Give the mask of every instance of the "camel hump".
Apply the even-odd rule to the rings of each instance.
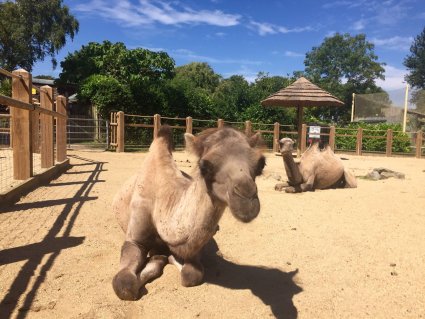
[[[167,147],[170,152],[171,153],[174,148],[173,137],[172,130],[170,126],[168,125],[162,125],[159,130],[157,136],[158,139],[162,138],[164,143],[168,146]]]

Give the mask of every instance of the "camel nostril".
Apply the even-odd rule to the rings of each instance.
[[[246,199],[251,199],[254,197],[256,197],[257,192],[257,188],[255,183],[248,183],[244,184],[239,184],[234,186],[233,192],[240,197]]]

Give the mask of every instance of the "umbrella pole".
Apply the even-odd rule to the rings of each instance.
[[[298,125],[297,124],[298,129],[297,148],[297,157],[300,157],[301,155],[301,146],[302,132],[302,128],[304,113],[303,106],[299,106],[297,109]]]

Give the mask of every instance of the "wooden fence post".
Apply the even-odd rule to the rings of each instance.
[[[251,136],[252,134],[252,122],[248,120],[249,121],[245,121],[245,133],[247,136]]]
[[[329,141],[329,145],[333,152],[335,149],[335,135],[336,129],[335,131],[335,126],[331,125],[333,126],[330,126]]]
[[[11,132],[13,135],[13,178],[19,180],[25,180],[33,176],[33,165],[32,144],[31,140],[32,134],[31,125],[32,127],[31,116],[31,111],[28,110],[11,107]],[[12,77],[12,98],[27,103],[32,103],[32,75],[25,70],[21,69],[12,72],[15,76],[20,76],[20,78]]]
[[[386,144],[386,156],[389,157],[392,155],[393,136],[393,130],[391,129],[387,129]]]
[[[298,147],[300,150],[302,155],[306,149],[307,130],[307,126],[306,124],[302,124],[301,135],[300,139],[301,137],[300,146]]]
[[[279,148],[280,132],[280,124],[277,122],[274,123],[273,138],[273,151],[275,152],[279,152]]]
[[[357,131],[356,142],[356,155],[362,155],[362,144],[363,132],[363,128],[359,127]]]
[[[155,114],[153,118],[154,124],[154,131],[153,138],[155,139],[157,137],[159,130],[161,126],[161,116],[159,114]]]
[[[56,158],[57,162],[62,162],[67,159],[66,136],[66,132],[67,118],[57,117],[56,122]],[[56,99],[56,112],[61,113],[59,114],[67,115],[67,100],[65,96],[59,95]]]
[[[418,130],[416,134],[416,158],[421,158],[422,154],[423,135],[423,134],[422,130]]]
[[[45,114],[40,114],[40,133],[42,142],[40,146],[41,160],[41,168],[49,168],[54,166],[54,156],[53,133],[53,124],[54,120],[53,116]],[[40,88],[40,107],[48,110],[53,111],[53,107],[54,103],[53,98],[53,88],[47,85]]]
[[[218,119],[217,122],[217,127],[219,128],[223,128],[224,126],[224,120],[222,119]]]
[[[186,133],[188,133],[192,134],[193,130],[193,126],[192,117],[188,116],[190,117],[186,117]]]
[[[117,143],[116,152],[124,152],[125,142],[124,136],[125,132],[125,128],[124,113],[123,111],[119,111],[118,113],[117,111]]]

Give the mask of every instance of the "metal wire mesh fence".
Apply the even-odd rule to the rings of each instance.
[[[106,149],[108,148],[109,140],[108,142],[109,134],[109,121],[102,119],[95,119],[88,117],[73,117],[67,119],[67,140],[68,148],[75,149],[87,148]]]

